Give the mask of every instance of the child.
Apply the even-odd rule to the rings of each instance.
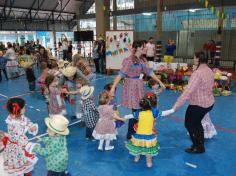
[[[52,75],[48,75],[45,81],[49,97],[49,103],[48,108],[49,112],[49,116],[59,114],[65,114],[66,112],[65,108],[65,104],[64,100],[61,96],[61,91],[59,87],[58,86],[58,79]]]
[[[3,58],[3,53],[4,52],[0,51],[0,83],[2,80],[2,76],[1,72],[3,71],[3,72],[5,76],[6,80],[8,80],[8,78],[6,70],[6,66],[8,60],[10,60],[4,57]]]
[[[70,93],[71,92],[77,91],[77,79],[76,74],[77,70],[76,67],[69,66],[62,70],[62,74],[63,74],[65,78],[64,87],[66,87]],[[82,119],[82,113],[81,102],[81,98],[79,94],[73,93],[75,94],[71,94],[68,96],[70,107],[70,108],[72,115],[71,119],[73,120],[77,118],[78,119]]]
[[[86,139],[93,139],[92,134],[97,122],[99,118],[99,114],[95,105],[94,102],[92,95],[94,90],[94,87],[87,86],[83,86],[80,90],[82,101],[82,111],[85,122],[86,128]]]
[[[209,114],[208,112],[204,117],[201,122],[204,130],[204,137],[205,139],[209,139],[213,138],[213,136],[217,135],[217,132],[212,122],[211,121]]]
[[[136,133],[132,137],[130,141],[128,142],[126,146],[130,153],[131,154],[135,156],[134,161],[137,162],[140,160],[140,155],[145,155],[146,157],[146,161],[147,167],[152,167],[152,157],[158,154],[159,149],[159,145],[157,141],[156,135],[153,134],[154,122],[155,119],[151,110],[152,109],[151,104],[151,103],[147,98],[143,98],[140,102],[141,111],[136,115],[139,115],[134,117],[139,119],[138,120],[138,127]]]
[[[114,96],[112,97],[111,96],[110,105],[114,106],[113,107],[113,109],[119,116],[119,113],[117,105],[117,101],[116,97]],[[116,128],[119,128],[124,125],[124,122],[120,120],[116,120],[115,122]],[[106,92],[110,92],[110,91],[112,87],[113,83],[109,83],[104,86],[104,90],[108,91]],[[113,95],[117,94],[116,93],[116,88],[115,90],[115,94]]]
[[[41,92],[44,96],[45,84],[45,80],[48,74],[49,68],[48,70],[47,63],[45,62],[41,62],[43,63],[40,63],[41,74],[39,78],[38,77],[37,82],[38,86],[41,88]]]
[[[149,86],[156,95],[157,98],[157,102],[159,102],[159,97],[160,93],[162,93],[165,89],[165,88],[164,84],[161,84],[161,85],[156,82],[155,80],[151,79],[148,81],[148,84]]]
[[[6,147],[5,145],[4,154],[4,168],[7,173],[11,175],[21,175],[26,174],[24,175],[31,176],[31,172],[33,168],[37,161],[37,158],[33,155],[30,154],[26,152],[25,147],[28,142],[28,138],[26,135],[27,132],[31,134],[36,135],[38,130],[38,126],[37,124],[33,124],[24,114],[26,110],[25,107],[25,102],[23,99],[19,98],[12,98],[8,100],[7,105],[7,109],[9,113],[9,115],[6,120],[7,125],[8,129],[8,136],[7,141],[5,141]]]
[[[8,175],[4,170],[4,166],[3,168],[4,164],[4,155],[3,157],[4,151],[3,153],[4,149],[4,146],[3,141],[5,137],[5,133],[2,131],[0,131],[0,170],[1,176],[8,176]]]
[[[114,146],[110,146],[110,141],[115,140],[116,138],[116,132],[114,123],[113,119],[124,121],[127,120],[118,116],[118,114],[112,109],[112,105],[109,105],[110,101],[110,97],[108,92],[107,91],[103,91],[99,96],[99,101],[100,107],[99,105],[98,110],[100,118],[96,125],[96,126],[93,132],[93,137],[98,140],[99,140],[99,143],[98,150],[102,151],[103,149],[103,145],[104,141],[106,141],[105,148],[105,150],[110,150],[114,149]]]
[[[46,146],[43,149],[40,145],[36,145],[33,149],[32,152],[38,153],[39,154],[45,157],[47,169],[48,171],[47,176],[67,176],[66,169],[67,171],[68,163],[68,157],[67,142],[66,137],[69,133],[68,125],[69,123],[67,119],[64,116],[60,115],[55,115],[53,116],[45,119],[45,123],[48,129],[47,130],[49,137],[45,137],[41,139],[42,143]]]

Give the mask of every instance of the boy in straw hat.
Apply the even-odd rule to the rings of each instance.
[[[65,176],[69,175],[66,172],[68,165],[68,157],[67,142],[66,137],[69,133],[69,131],[68,126],[69,122],[64,116],[60,115],[56,115],[49,117],[45,118],[45,123],[47,127],[47,132],[49,136],[41,139],[42,143],[44,143],[45,147],[43,148],[39,145],[34,146],[32,150],[32,152],[34,152],[39,154],[45,157],[47,170],[48,170],[47,176]]]
[[[85,86],[81,87],[80,91],[82,102],[82,113],[85,121],[86,131],[86,139],[94,139],[92,136],[93,131],[99,118],[99,114],[97,109],[94,103],[93,97],[94,87],[92,86]]]

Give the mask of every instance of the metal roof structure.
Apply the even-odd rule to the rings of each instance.
[[[95,1],[93,0],[0,0],[0,30],[13,30],[11,29],[18,30],[52,30],[53,26],[58,30],[71,30],[76,24],[76,14],[82,13],[86,13],[86,12],[91,6]]]
[[[55,29],[57,31],[71,31],[76,24],[76,19],[78,18],[82,19],[91,18],[95,18],[95,14],[86,14],[86,13],[96,0],[0,0],[0,30],[14,30],[35,31],[39,30],[46,31]],[[168,10],[177,10],[193,8],[204,8],[201,4],[197,4],[195,0],[163,0],[163,6],[167,7]],[[111,15],[117,16],[121,15],[136,14],[144,12],[151,12],[156,11],[157,7],[157,0],[152,0],[145,4],[145,7],[135,7],[134,9],[118,10],[111,13]],[[216,6],[236,6],[236,0],[209,0],[210,3]],[[135,2],[143,2],[141,1],[135,0]]]

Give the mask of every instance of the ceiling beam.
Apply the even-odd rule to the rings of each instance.
[[[8,18],[9,17],[12,10],[12,8],[14,4],[15,0],[10,0],[10,8],[8,14],[6,18]]]
[[[16,9],[29,10],[29,8],[14,6],[12,8]],[[53,10],[51,9],[40,9],[40,11],[43,11],[48,12]],[[75,14],[75,12],[74,12],[66,11],[62,13]],[[35,8],[30,9],[33,11],[37,11],[39,9]],[[54,8],[54,12],[60,13],[60,10],[55,10]],[[0,7],[4,8],[4,5],[0,5]],[[11,8],[9,6],[6,6],[7,9],[8,7]],[[41,2],[40,6],[40,8],[42,4]],[[41,1],[43,2],[46,0]],[[6,1],[8,0],[4,0]],[[58,2],[57,3],[58,5]]]
[[[31,11],[34,6],[36,2],[36,1],[40,1],[38,0],[34,0],[29,10],[27,16],[26,14],[26,19],[30,14],[30,19],[32,19],[32,15]]]
[[[69,4],[70,0],[68,0],[62,9],[60,11],[59,15],[57,16],[56,20],[61,16],[61,13],[64,11],[68,4]],[[63,5],[61,4],[61,5]],[[61,2],[62,3],[62,2]]]

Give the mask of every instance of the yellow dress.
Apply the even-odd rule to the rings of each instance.
[[[157,155],[160,147],[159,146],[156,135],[153,134],[153,130],[154,120],[153,114],[151,110],[146,110],[148,111],[140,111],[138,117],[138,128],[136,132],[137,133],[133,135],[131,139],[127,144],[126,146],[130,153],[130,154],[135,155],[148,155],[153,156]]]

